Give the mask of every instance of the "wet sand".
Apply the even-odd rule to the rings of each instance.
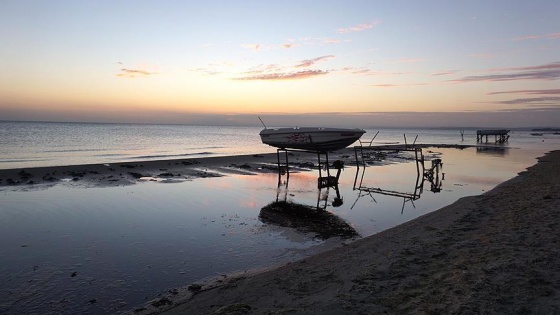
[[[106,164],[98,164],[10,169],[0,170],[0,187],[16,190],[38,188],[56,185],[89,186],[99,186],[104,187],[128,185],[134,184],[141,180],[164,181],[182,181],[208,177],[218,177],[230,174],[252,174],[264,172],[278,172],[278,165],[276,153],[264,154],[194,158],[185,159],[125,162]],[[296,171],[299,167],[306,168],[314,167],[317,163],[316,155],[297,152],[289,152],[290,169]],[[343,159],[350,163],[355,162],[354,151],[348,149],[332,154],[332,158]],[[283,154],[281,163],[285,163],[285,158]]]
[[[209,157],[166,160],[160,160],[79,165],[8,169],[0,169],[0,188],[16,190],[23,189],[37,189],[57,185],[109,187],[135,184],[140,180],[164,181],[168,182],[189,180],[208,177],[218,177],[230,174],[253,174],[265,172],[278,172],[278,157],[276,153],[263,154]],[[287,153],[290,167],[290,171],[317,169],[317,155],[298,151],[291,151]],[[356,154],[353,148],[347,148],[329,154],[329,162],[340,160],[347,166],[356,164]],[[461,149],[472,146],[466,145],[423,144],[415,146],[424,148],[451,147]],[[280,165],[286,165],[286,154],[280,153]],[[386,146],[398,153],[402,145]],[[326,156],[321,155],[322,163]]]
[[[132,310],[133,314],[433,314],[559,314],[560,308],[560,151],[555,151],[540,158],[538,163],[511,180],[482,195],[462,198],[453,204],[396,227],[327,252],[274,269],[251,274],[241,274],[169,290],[168,294]]]

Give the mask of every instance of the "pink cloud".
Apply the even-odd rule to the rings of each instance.
[[[325,55],[327,56],[323,56],[312,59],[304,60],[299,63],[299,64],[295,66],[296,68],[307,67],[311,66],[318,62],[325,61],[331,59],[335,57],[334,55]]]
[[[118,74],[115,76],[122,77],[130,77],[128,78],[143,77],[150,76],[156,74],[155,72],[151,72],[144,70],[132,69],[122,68]]]
[[[288,73],[273,73],[251,76],[244,77],[233,79],[236,80],[261,80],[267,81],[290,80],[294,80],[305,79],[325,75],[329,73],[328,71],[318,70],[307,70],[305,71],[294,72]]]
[[[371,29],[375,26],[381,23],[381,22],[376,20],[376,21],[373,22],[360,24],[352,27],[344,28],[340,28],[335,31],[340,34],[344,34],[352,32],[362,31],[364,30]]]
[[[372,70],[368,68],[364,67],[362,68],[346,67],[339,70],[340,72],[344,72],[357,75],[366,75],[371,76],[375,75],[382,76],[391,76],[408,75],[412,73],[408,72],[389,72],[377,70]]]
[[[279,72],[283,69],[277,65],[275,64],[262,64],[255,67],[247,72],[245,73],[248,74],[260,74],[272,72]]]

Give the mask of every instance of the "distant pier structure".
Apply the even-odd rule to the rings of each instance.
[[[486,130],[477,130],[477,142],[483,142],[483,141],[488,142],[488,136],[494,136],[495,143],[503,143],[507,142],[509,138],[508,134],[510,130],[500,129],[488,129]]]

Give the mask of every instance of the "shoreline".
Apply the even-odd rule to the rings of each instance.
[[[560,163],[560,151],[552,151],[539,158],[537,163],[510,180],[481,195],[462,198],[450,205],[395,227],[336,249],[276,268],[251,274],[236,275],[208,284],[192,284],[186,287],[169,290],[169,294],[158,298],[132,310],[131,314],[185,314],[189,313],[218,314],[289,314],[442,313],[560,313]]]
[[[191,158],[167,160],[155,160],[111,163],[107,164],[92,164],[9,169],[0,169],[0,188],[11,188],[16,189],[38,187],[46,185],[51,186],[68,183],[73,186],[95,186],[104,187],[130,185],[136,184],[139,180],[166,181],[176,180],[178,181],[209,177],[218,177],[233,173],[240,174],[252,174],[258,172],[277,171],[276,153],[260,154]],[[292,157],[298,161],[306,161],[310,158],[297,154]]]
[[[263,154],[255,154],[181,158],[183,159],[152,160],[75,165],[0,169],[0,188],[23,189],[61,184],[68,184],[72,186],[103,187],[130,185],[136,184],[140,180],[163,181],[181,181],[209,177],[220,177],[229,174],[255,174],[265,172],[278,172],[277,153],[265,153]],[[317,154],[300,151],[289,151],[290,170],[296,171],[300,168],[306,170],[317,168]],[[330,161],[341,160],[347,165],[355,165],[355,152],[353,146],[334,152],[330,153]],[[471,147],[502,148],[498,146],[486,145],[416,144],[417,148],[455,148],[460,150]],[[403,149],[403,145],[384,145],[383,147],[398,151]],[[280,159],[283,164],[286,158],[281,153]]]

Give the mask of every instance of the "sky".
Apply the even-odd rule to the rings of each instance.
[[[382,1],[285,0],[281,1],[101,1],[1,0],[0,5],[0,120],[163,123],[209,125],[259,125],[258,115],[268,124],[278,126],[306,125],[364,127],[470,127],[560,127],[560,0]]]

